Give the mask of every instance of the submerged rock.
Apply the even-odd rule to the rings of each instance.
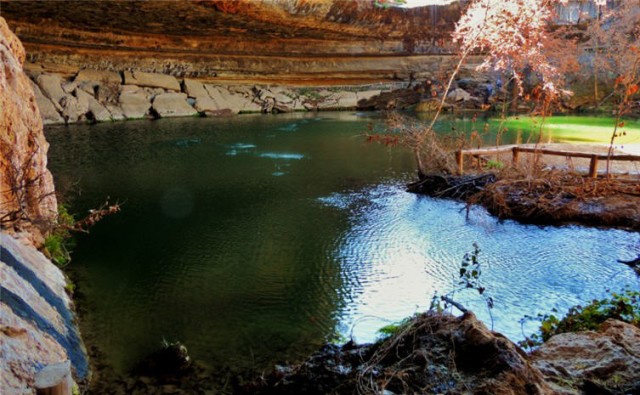
[[[161,349],[153,353],[143,360],[136,369],[136,373],[143,376],[147,376],[162,379],[171,379],[183,376],[191,372],[192,362],[188,354],[187,348],[179,342],[177,342],[163,345]]]

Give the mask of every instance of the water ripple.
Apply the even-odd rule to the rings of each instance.
[[[342,266],[342,277],[349,290],[339,327],[346,334],[353,333],[358,341],[371,341],[375,339],[377,329],[391,320],[398,320],[417,311],[426,309],[434,292],[445,293],[456,288],[458,268],[463,255],[472,249],[472,243],[477,242],[481,248],[480,259],[483,270],[481,281],[497,304],[492,312],[495,328],[515,340],[523,338],[518,320],[526,314],[548,313],[554,308],[564,312],[569,307],[603,295],[607,284],[622,287],[626,285],[637,287],[635,275],[615,261],[620,255],[628,256],[637,248],[638,234],[619,230],[601,230],[576,226],[546,227],[521,225],[511,221],[499,222],[481,209],[472,209],[468,215],[460,203],[411,195],[398,186],[382,185],[359,192],[336,194],[320,199],[321,204],[350,212],[353,225],[335,246],[333,254]],[[456,299],[476,311],[480,318],[491,324],[491,318],[483,299],[471,289],[456,293]]]

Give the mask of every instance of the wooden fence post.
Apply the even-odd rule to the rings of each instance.
[[[595,154],[591,156],[589,171],[589,177],[593,178],[597,178],[598,168],[598,163],[599,159],[597,155],[595,155]]]
[[[458,150],[455,154],[457,166],[458,168],[458,175],[463,175],[463,171],[464,171],[463,167],[464,161],[464,156],[462,150]]]
[[[518,165],[519,159],[519,154],[520,152],[518,147],[513,147],[512,152],[512,164],[514,167]]]

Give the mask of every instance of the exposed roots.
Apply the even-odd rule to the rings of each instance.
[[[396,394],[423,394],[500,393],[543,394],[547,388],[539,371],[531,367],[526,358],[515,345],[500,335],[491,332],[469,312],[460,317],[430,311],[415,317],[400,327],[397,333],[384,340],[372,345],[356,346],[350,343],[342,347],[332,346],[326,347],[303,363],[294,367],[281,368],[264,379],[244,388],[244,393],[263,394],[347,394],[376,395],[389,391]]]

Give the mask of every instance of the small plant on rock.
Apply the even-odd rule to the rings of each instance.
[[[67,207],[61,203],[58,207],[57,223],[52,228],[47,236],[45,237],[43,253],[57,265],[62,267],[68,264],[71,260],[70,251],[74,243],[70,233],[70,229],[75,223],[75,219],[68,211]]]
[[[620,292],[609,292],[609,297],[601,299],[595,299],[589,304],[583,307],[579,305],[570,308],[564,318],[559,318],[554,314],[539,314],[535,317],[527,316],[520,320],[521,324],[529,320],[539,320],[541,324],[538,332],[531,335],[518,343],[522,348],[531,349],[541,345],[556,334],[592,330],[598,330],[601,324],[610,319],[617,319],[640,327],[640,291],[633,291],[628,288]]]

